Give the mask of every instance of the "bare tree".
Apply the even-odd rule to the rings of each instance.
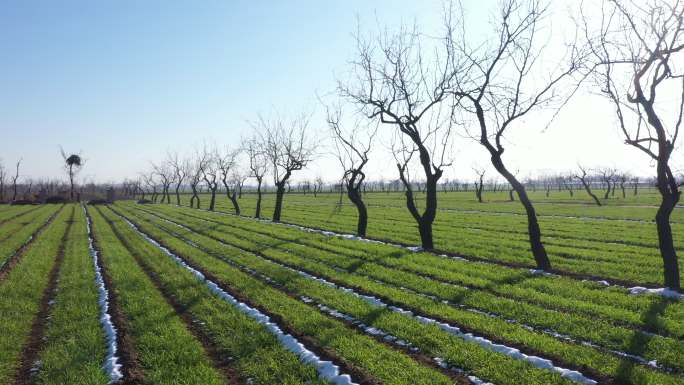
[[[481,169],[473,168],[478,177],[474,184],[475,192],[477,199],[479,203],[483,203],[482,195],[483,193],[484,183],[485,169]]]
[[[309,123],[309,117],[303,114],[287,122],[279,118],[268,120],[261,116],[255,126],[260,131],[264,153],[270,164],[276,191],[276,198],[273,221],[280,222],[283,200],[286,189],[290,190],[289,180],[293,172],[303,169],[313,158],[314,148],[307,138],[307,130]]]
[[[467,120],[467,116],[473,116],[478,127],[477,134],[472,135],[489,153],[492,164],[517,193],[527,215],[529,240],[537,268],[549,271],[551,264],[541,239],[541,232],[536,212],[523,184],[507,169],[502,156],[505,150],[502,139],[507,132],[531,112],[553,104],[558,108],[565,104],[576,88],[564,86],[579,68],[578,63],[582,58],[575,45],[571,47],[553,71],[545,71],[548,60],[544,55],[548,51],[539,34],[544,34],[542,23],[549,10],[537,0],[506,0],[501,3],[497,21],[493,27],[496,35],[482,44],[470,47],[465,36],[451,39],[453,50],[459,52],[470,64],[467,71],[459,75],[459,87],[453,94],[462,107],[461,111]]]
[[[16,164],[15,167],[15,175],[11,178],[12,188],[13,192],[12,201],[15,201],[17,197],[18,180],[20,176],[20,165],[23,159],[19,159]]]
[[[153,171],[145,173],[142,173],[141,176],[144,185],[147,189],[147,193],[151,195],[150,200],[155,203],[156,203],[158,195],[157,190],[158,185],[156,178],[156,173]]]
[[[598,206],[601,206],[601,203],[597,196],[592,192],[590,185],[590,181],[588,181],[588,176],[586,168],[578,164],[578,168],[580,169],[581,174],[575,174],[574,177],[580,181],[588,195],[591,197]]]
[[[216,150],[209,150],[205,147],[203,150],[203,155],[202,157],[203,161],[198,163],[199,170],[201,171],[202,177],[211,195],[210,198],[209,211],[215,211],[216,194],[218,187],[218,182],[219,172],[218,161],[220,157]]]
[[[167,154],[167,162],[172,171],[175,184],[176,203],[179,207],[181,203],[180,196],[180,190],[183,184],[188,177],[190,170],[190,165],[188,160],[180,158],[177,152]]]
[[[660,0],[646,1],[614,0],[602,5],[602,16],[599,22],[592,24],[584,17],[585,30],[598,66],[594,72],[601,93],[612,103],[626,143],[638,149],[656,163],[657,188],[661,196],[661,202],[655,218],[658,233],[660,253],[664,264],[664,285],[676,290],[681,290],[678,260],[673,241],[670,220],[671,214],[680,199],[679,185],[671,170],[670,159],[676,144],[684,110],[684,73],[681,65],[684,48],[684,2]]]
[[[316,176],[313,183],[313,191],[314,197],[317,197],[317,193],[322,192],[325,182],[321,176]]]
[[[257,199],[255,211],[255,218],[261,218],[262,187],[263,179],[268,169],[268,161],[263,150],[260,145],[257,137],[254,137],[243,142],[242,147],[246,154],[249,160],[249,168],[250,170],[249,177],[255,178],[257,182]]]
[[[198,191],[202,178],[202,169],[201,165],[206,161],[205,157],[208,156],[203,152],[197,152],[196,156],[191,165],[188,172],[189,180],[189,184],[191,188],[192,194],[190,201],[190,207],[200,208],[200,199]]]
[[[449,101],[458,65],[454,64],[453,51],[447,43],[455,22],[450,18],[444,18],[445,31],[440,38],[429,38],[418,31],[417,27],[409,28],[402,26],[395,34],[382,33],[376,38],[365,40],[357,33],[357,57],[352,63],[352,78],[347,84],[340,82],[338,87],[340,94],[358,105],[366,116],[391,128],[396,140],[393,149],[400,180],[404,187],[407,208],[417,224],[423,249],[434,249],[432,226],[437,214],[437,185],[446,167],[451,165],[449,158],[454,121],[451,117],[451,105]],[[425,182],[425,200],[423,212],[419,211],[413,191],[411,176],[412,162],[419,169]]]
[[[159,164],[152,163],[153,172],[158,176],[161,184],[162,190],[161,200],[160,203],[164,203],[166,201],[167,204],[170,203],[170,197],[169,190],[172,183],[174,183],[174,174],[168,162],[164,161]]]
[[[343,109],[339,108],[327,108],[327,121],[332,133],[338,160],[343,169],[343,183],[350,201],[355,205],[358,214],[357,223],[357,235],[365,237],[367,232],[368,214],[362,195],[362,189],[366,175],[363,170],[369,159],[368,155],[377,132],[377,125],[374,130],[369,130],[357,121],[348,129],[344,129],[341,122]]]
[[[603,168],[599,170],[601,178],[603,182],[606,186],[606,190],[605,190],[603,199],[606,200],[608,199],[610,195],[612,190],[614,190],[614,185],[612,184],[614,177],[616,173],[616,170],[612,168]]]
[[[635,177],[632,179],[633,187],[633,194],[635,197],[638,193],[639,177]]]
[[[65,164],[65,169],[69,178],[70,186],[70,198],[73,202],[74,198],[74,179],[76,175],[81,169],[84,162],[80,154],[75,154],[67,155],[64,150],[60,147],[60,152],[64,160]]]
[[[236,216],[241,214],[239,203],[237,197],[239,186],[236,185],[237,179],[234,175],[235,172],[236,160],[240,150],[234,150],[226,149],[223,154],[217,157],[217,166],[219,170],[222,183],[224,187],[226,195],[232,203]]]
[[[627,182],[629,178],[629,174],[625,172],[622,172],[618,173],[617,178],[619,182],[619,186],[620,186],[623,199],[627,198],[626,197],[626,189],[625,185]],[[614,192],[615,188],[613,188]]]

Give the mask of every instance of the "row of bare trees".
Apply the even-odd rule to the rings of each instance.
[[[432,225],[437,213],[437,184],[447,166],[451,165],[449,154],[455,127],[460,126],[487,151],[493,167],[506,181],[526,211],[531,252],[539,269],[551,270],[551,263],[543,243],[535,209],[522,182],[507,165],[504,156],[506,134],[526,126],[531,118],[552,120],[583,84],[608,98],[612,104],[626,143],[642,151],[656,163],[658,189],[662,198],[656,218],[660,250],[664,265],[664,282],[667,287],[680,289],[679,268],[670,225],[670,216],[680,197],[679,185],[669,164],[681,124],[684,107],[684,74],[680,65],[675,65],[684,50],[684,3],[680,0],[637,2],[629,0],[598,1],[598,19],[581,15],[577,18],[574,38],[563,45],[550,46],[544,37],[544,23],[549,13],[548,5],[538,0],[507,0],[500,3],[490,35],[483,39],[469,35],[460,4],[451,3],[444,11],[442,34],[436,37],[422,33],[415,27],[403,27],[394,33],[384,30],[372,37],[356,34],[357,54],[352,61],[349,78],[339,82],[338,92],[342,100],[352,103],[368,120],[388,129],[395,138],[392,147],[400,180],[404,186],[407,208],[417,224],[423,249],[433,249]],[[339,114],[328,110],[328,121],[334,133],[340,159],[352,160],[343,163],[349,198],[359,208],[359,230],[364,230],[365,210],[356,193],[364,176],[362,169],[368,160],[368,148],[376,130],[367,142],[344,134],[339,122]],[[417,205],[410,174],[416,170],[425,182],[424,203]],[[607,186],[605,199],[618,182],[623,190],[628,177],[606,172],[603,176]],[[585,169],[575,176],[599,206],[601,201],[591,191]],[[666,97],[659,93],[668,88],[675,91]]]
[[[170,190],[174,188],[176,205],[181,205],[181,188],[186,185],[191,189],[190,207],[200,208],[200,190],[203,186],[209,194],[208,210],[215,211],[217,193],[222,189],[233,206],[235,214],[241,215],[239,202],[246,179],[253,178],[256,182],[257,202],[254,217],[261,218],[262,185],[267,174],[271,174],[276,190],[276,201],[272,218],[275,222],[280,220],[285,192],[293,173],[303,169],[312,159],[314,155],[313,147],[307,138],[308,116],[301,115],[288,121],[280,118],[265,118],[261,116],[252,124],[256,134],[250,138],[243,140],[242,145],[237,149],[226,148],[222,150],[205,146],[186,159],[175,153],[169,153],[165,159],[158,163],[152,163],[150,171],[141,174],[135,188],[140,191],[143,201],[147,195],[152,202],[171,203]],[[246,157],[248,167],[238,167],[239,157]]]
[[[342,185],[358,212],[357,233],[366,235],[368,216],[362,193],[366,175],[365,171],[376,136],[391,137],[391,149],[409,213],[415,219],[423,249],[435,249],[432,227],[438,210],[438,186],[446,168],[452,165],[452,154],[458,149],[453,139],[458,130],[481,145],[499,176],[505,180],[512,201],[515,195],[526,212],[530,250],[538,269],[549,271],[553,267],[543,243],[540,225],[525,184],[503,156],[512,134],[535,122],[539,129],[547,127],[581,87],[604,96],[611,104],[626,143],[640,150],[656,163],[656,185],[662,199],[656,218],[660,251],[664,265],[664,285],[680,290],[679,268],[669,218],[680,197],[679,185],[669,165],[684,113],[684,74],[678,62],[684,49],[684,1],[652,0],[644,3],[631,0],[594,1],[585,8],[597,8],[588,16],[581,14],[574,18],[575,32],[567,41],[549,43],[547,30],[551,4],[538,0],[507,0],[500,2],[487,36],[471,36],[460,3],[449,3],[444,9],[440,35],[422,33],[417,27],[402,27],[391,33],[387,28],[368,36],[357,30],[355,57],[350,61],[349,76],[338,81],[336,102],[326,104],[327,120],[342,170]],[[211,194],[209,209],[213,211],[220,180],[239,214],[236,196],[247,177],[257,180],[258,202],[255,216],[260,217],[261,188],[265,174],[271,175],[277,193],[273,221],[280,221],[285,190],[293,173],[303,169],[314,157],[313,147],[306,136],[309,119],[306,115],[288,120],[259,117],[252,125],[256,134],[240,146],[239,153],[249,158],[249,174],[239,174],[235,168],[236,151],[202,150],[181,166],[176,156],[169,161],[177,166],[157,165],[144,180],[156,198],[158,184],[164,201],[169,202],[168,188],[174,181],[179,187],[185,174],[193,193],[191,204],[199,207],[198,184],[203,183]],[[619,186],[624,194],[630,176],[608,169],[590,171],[582,166],[573,176],[543,182],[548,192],[554,183],[574,194],[572,186],[578,182],[599,206],[602,202],[591,189],[597,174],[606,186],[605,199]],[[478,199],[482,199],[484,171],[474,185]],[[415,194],[414,187],[419,186],[424,194]]]

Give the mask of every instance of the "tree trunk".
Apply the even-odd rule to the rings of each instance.
[[[196,203],[196,208],[199,209],[200,207],[200,199],[197,190],[196,186],[192,186],[192,188],[193,194],[190,200],[190,207],[193,208],[193,203]]]
[[[273,220],[275,222],[279,222],[281,217],[282,205],[284,195],[285,191],[285,187],[284,183],[278,183],[277,185],[276,183],[277,188],[276,193],[276,199],[274,212],[272,221]]]
[[[659,247],[664,266],[664,286],[681,292],[678,258],[674,245],[670,221],[670,217],[680,198],[680,193],[678,189],[676,181],[672,175],[666,160],[659,159],[657,168],[658,180],[658,189],[662,197],[661,202],[655,218],[658,232]]]
[[[215,209],[216,188],[216,187],[212,188],[210,188],[211,192],[211,196],[209,208],[209,211],[214,211]]]
[[[592,192],[590,187],[588,183],[583,179],[580,179],[580,180],[584,187],[586,191],[595,202],[598,206],[601,206],[601,203],[597,196]]]
[[[350,186],[348,186],[347,193],[349,200],[354,204],[357,209],[358,214],[357,225],[357,235],[362,237],[366,236],[368,216],[366,207],[363,201],[358,187],[354,188],[353,183],[354,182],[350,182]]]
[[[228,197],[232,203],[235,212],[236,213],[234,214],[239,216],[241,213],[239,205],[237,196],[235,191],[234,190],[232,194],[228,194]]]
[[[73,173],[73,165],[70,164],[69,166],[69,170],[70,188],[70,200],[73,201],[74,199],[74,192]]]
[[[509,201],[513,202],[515,199],[514,200],[514,196],[513,194],[515,190],[514,189],[510,189],[509,192]]]
[[[429,221],[424,218],[418,222],[419,230],[421,241],[421,245],[424,250],[431,250],[434,248],[433,241],[433,234],[432,227],[433,221],[431,220]]]
[[[175,193],[177,201],[177,205],[179,206],[181,205],[180,196],[179,189],[180,191],[180,182],[176,187],[175,189]]]
[[[261,187],[262,183],[261,179],[258,179],[257,192],[257,199],[255,213],[255,218],[260,218],[261,214],[261,204],[262,196]]]
[[[506,179],[517,194],[521,203],[524,207],[527,215],[529,239],[532,253],[536,263],[537,268],[546,271],[551,270],[551,263],[541,240],[541,232],[535,210],[528,196],[524,187],[513,174],[508,171],[504,165],[500,155],[492,154],[491,161],[496,170]]]

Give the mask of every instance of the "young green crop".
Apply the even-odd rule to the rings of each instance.
[[[109,226],[97,211],[90,208],[88,212],[92,219],[92,231],[99,249],[104,273],[110,277],[114,287],[107,288],[116,293],[120,307],[128,323],[128,329],[138,356],[139,361],[144,371],[143,375],[146,382],[151,384],[168,383],[172,378],[176,383],[208,384],[225,384],[224,378],[213,365],[200,343],[188,330],[178,315],[136,263],[134,259],[113,233]]]
[[[52,224],[34,241],[21,259],[0,283],[0,313],[2,317],[0,324],[0,383],[7,384],[11,382],[20,364],[19,360],[22,349],[27,341],[30,333],[33,321],[38,312],[44,289],[48,284],[48,275],[54,264],[67,228],[67,222],[74,210],[74,206],[59,213]]]
[[[531,333],[519,330],[517,337],[515,333],[508,333],[509,338],[521,338],[520,334],[528,334],[523,341],[533,346],[551,351],[560,356],[567,357],[566,359],[584,364],[592,364],[617,377],[622,376],[624,371],[618,372],[620,367],[636,367],[636,373],[642,373],[645,369],[631,363],[617,359],[604,358],[602,353],[591,353],[591,349],[556,342],[548,343],[554,339],[547,337],[530,337]],[[469,319],[468,327],[473,327],[472,323],[479,323],[484,325],[488,322],[493,325],[488,326],[478,326],[497,334],[510,328],[504,323],[498,322],[484,321],[485,317],[480,316],[481,320],[473,320],[478,315],[465,313],[461,314],[452,308],[445,312],[443,306],[436,306],[442,308],[440,313],[433,313],[433,316],[440,316],[444,318],[444,314],[458,314],[457,320]],[[275,253],[273,248],[266,245],[252,247],[266,253],[270,256],[295,266],[305,266],[314,270],[316,264],[310,263],[311,259],[316,259],[317,253],[307,255],[307,259],[296,258],[292,253]],[[253,238],[253,235],[239,234],[232,236],[224,236],[224,240],[231,243],[239,242],[242,247],[249,247],[248,238]],[[330,268],[325,269],[319,265],[315,272],[325,272],[324,276],[335,279],[344,279],[345,275],[338,270]],[[359,286],[363,280],[355,276],[349,277],[349,282]],[[657,353],[665,356],[674,354],[668,349],[662,350],[654,349]],[[435,307],[431,302],[424,298],[422,298],[423,308]],[[384,285],[375,285],[376,289],[381,288],[376,294],[383,295],[382,291],[387,292]],[[195,239],[196,242],[206,246],[209,242],[205,239]],[[228,229],[222,227],[219,231],[213,230],[214,236]],[[560,314],[556,317],[557,322],[563,320],[564,315]],[[412,297],[403,291],[401,297]],[[366,285],[372,285],[372,282],[366,279]],[[407,302],[414,306],[417,299],[413,299],[413,303]],[[677,360],[677,355],[668,361]],[[651,374],[656,377],[661,377],[656,374]],[[397,300],[394,296],[388,297]],[[185,217],[186,226],[188,221]],[[646,374],[651,371],[645,370]],[[635,375],[632,380],[639,376]],[[157,224],[164,226],[161,222]]]
[[[105,337],[99,319],[98,294],[95,282],[95,271],[88,247],[88,237],[84,213],[80,208],[74,211],[74,220],[65,247],[65,258],[61,269],[57,291],[50,312],[50,320],[45,335],[45,344],[40,354],[40,369],[37,374],[36,383],[44,385],[77,384],[108,384],[110,380],[102,369],[106,352]]]

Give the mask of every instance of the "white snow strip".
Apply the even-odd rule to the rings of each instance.
[[[647,294],[658,295],[666,298],[680,300],[684,300],[684,294],[668,288],[661,288],[651,289],[643,287],[637,286],[628,289],[630,293],[634,295]]]
[[[100,322],[105,333],[107,348],[107,352],[103,366],[104,370],[110,379],[110,384],[118,382],[123,376],[121,369],[122,365],[118,363],[119,359],[117,353],[116,329],[112,321],[109,312],[108,290],[106,287],[98,261],[98,253],[93,244],[93,237],[91,231],[91,223],[90,218],[86,216],[87,231],[89,239],[89,251],[92,258],[95,271],[96,283],[99,295],[98,301],[100,309]],[[83,209],[85,213],[85,207]]]
[[[229,294],[214,282],[206,278],[202,273],[188,265],[185,261],[151,238],[144,233],[134,224],[128,220],[122,217],[135,231],[170,257],[178,264],[190,272],[199,280],[205,283],[207,287],[221,298],[239,310],[267,328],[271,333],[275,335],[281,344],[288,350],[298,355],[303,363],[313,365],[316,369],[320,378],[325,379],[337,385],[359,385],[353,382],[350,375],[341,373],[339,367],[330,361],[323,360],[314,353],[308,349],[293,336],[289,334],[285,334],[275,323],[271,322],[270,318],[258,310],[247,305],[239,301],[234,297]]]

